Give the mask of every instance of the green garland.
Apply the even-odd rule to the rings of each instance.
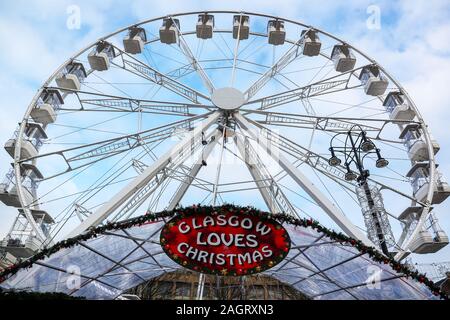
[[[366,246],[359,240],[347,236],[340,232],[336,232],[321,225],[318,221],[311,219],[298,219],[283,213],[277,214],[273,214],[262,212],[255,208],[251,207],[243,207],[227,204],[219,207],[207,206],[193,206],[185,208],[180,208],[173,211],[165,211],[155,214],[148,213],[139,217],[120,222],[108,223],[102,226],[90,229],[85,233],[77,236],[73,238],[62,241],[49,248],[44,249],[35,255],[24,261],[10,267],[0,273],[0,284],[8,278],[15,274],[21,269],[32,267],[35,262],[46,258],[62,249],[70,248],[76,245],[80,242],[89,240],[103,234],[108,231],[121,230],[142,225],[149,222],[159,221],[165,218],[170,218],[176,215],[187,216],[200,212],[203,213],[228,212],[245,213],[256,216],[262,219],[273,219],[281,223],[286,223],[290,225],[313,229],[323,234],[327,237],[343,245],[350,245],[358,250],[363,254],[367,254],[372,260],[381,264],[387,264],[391,266],[393,270],[419,282],[426,285],[432,292],[435,296],[439,296],[442,300],[450,298],[432,281],[416,270],[412,270],[406,265],[384,255],[375,248]]]
[[[75,297],[67,295],[63,293],[57,293],[53,292],[45,293],[34,292],[22,291],[17,292],[13,291],[3,291],[0,287],[0,301],[8,301],[14,300],[12,301],[23,300],[85,300],[85,297]]]

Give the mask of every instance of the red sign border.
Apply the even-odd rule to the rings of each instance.
[[[235,212],[236,211],[225,209],[226,213],[232,213],[240,215],[253,216],[257,216],[263,221],[267,221],[277,227],[281,228],[284,232],[285,241],[287,242],[287,250],[283,251],[269,262],[268,264],[262,264],[255,268],[247,269],[242,273],[238,273],[234,271],[228,272],[213,270],[197,265],[191,265],[185,260],[175,255],[173,255],[166,249],[165,242],[165,236],[169,231],[168,229],[179,222],[179,220],[198,215],[199,217],[205,213],[203,211],[186,213],[180,213],[167,222],[161,230],[160,237],[160,244],[165,254],[173,261],[182,267],[192,271],[206,274],[222,276],[241,276],[257,274],[268,270],[274,267],[280,263],[286,258],[290,251],[292,243],[288,232],[281,223],[262,212],[252,212],[251,214],[247,211],[242,210]],[[223,212],[218,212],[217,214],[225,213]]]

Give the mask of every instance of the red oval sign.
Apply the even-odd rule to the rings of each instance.
[[[290,247],[290,239],[288,233],[278,222],[263,215],[255,215],[242,212],[198,213],[176,216],[165,225],[161,233],[161,244],[163,249],[170,258],[182,266],[195,271],[211,274],[216,274],[224,276],[233,276],[258,273],[271,268],[283,260],[289,251]]]

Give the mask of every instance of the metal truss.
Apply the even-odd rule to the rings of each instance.
[[[216,133],[212,135],[213,139],[208,144],[191,168],[185,173],[185,177],[182,181],[177,190],[169,202],[167,209],[168,211],[175,209],[179,204],[182,199],[198,174],[200,170],[207,160],[221,137],[221,133],[216,129]]]
[[[192,147],[193,141],[201,137],[202,133],[218,120],[220,113],[212,113],[201,125],[201,126],[195,129],[192,135],[185,138],[178,144],[161,157],[154,163],[148,167],[145,171],[119,192],[107,203],[91,215],[71,232],[67,236],[67,238],[72,237],[84,232],[89,228],[97,225],[106,219],[127,200],[131,197],[135,197],[135,193],[146,186],[167,166],[172,163],[173,159],[184,152],[190,153]]]
[[[258,142],[261,146],[291,177],[330,217],[342,230],[350,236],[358,239],[369,246],[374,247],[374,244],[355,226],[351,222],[315,185],[291,163],[280,153],[276,147],[272,145],[268,145],[266,141],[262,141],[257,134],[251,127],[250,123],[239,113],[235,113],[234,116],[240,127],[251,137]]]
[[[192,52],[189,46],[178,26],[173,20],[173,18],[171,18],[173,22],[173,24],[176,28],[179,35],[179,39],[178,44],[181,50],[186,57],[190,63],[191,67],[196,71],[202,80],[204,84],[208,90],[211,95],[215,89],[214,86],[206,73]]]
[[[184,116],[188,117],[197,115],[197,113],[193,113],[193,111],[210,111],[216,108],[210,105],[206,105],[189,103],[180,103],[164,101],[159,101],[139,99],[84,91],[77,91],[65,89],[62,92],[75,93],[80,103],[80,108],[60,108],[61,111],[79,111],[102,112],[123,112],[130,113],[134,112],[165,115]],[[48,89],[57,89],[55,88],[49,87]]]
[[[244,94],[248,102],[253,96],[254,96],[273,78],[278,74],[291,63],[297,59],[301,54],[300,49],[300,45],[307,33],[306,33],[300,37],[300,38],[297,42],[293,44],[291,48],[280,57],[277,62],[272,65],[269,70],[250,87]]]
[[[38,156],[22,160],[21,162],[26,162],[56,155],[60,156],[67,163],[67,170],[44,178],[51,179],[61,175],[84,167],[130,150],[153,143],[158,142],[177,135],[178,131],[190,132],[193,128],[193,124],[213,114],[212,112],[207,114],[193,117],[184,120],[173,122],[170,124],[129,135],[101,141],[94,143],[49,153],[37,155]],[[81,160],[85,162],[80,163]]]
[[[122,64],[120,65],[115,62],[113,64],[136,75],[148,80],[169,90],[197,104],[199,103],[199,97],[210,101],[209,97],[177,81],[165,75],[141,61],[137,59],[125,52],[120,49],[121,48],[114,47],[117,51],[122,59]]]
[[[299,217],[296,211],[274,179],[261,160],[257,153],[251,145],[247,137],[243,138],[239,135],[236,135],[234,139],[239,151],[259,190],[267,206],[272,213],[284,213],[289,214],[295,217]]]
[[[250,110],[242,109],[243,114],[252,114],[264,116],[265,120],[255,120],[259,123],[268,125],[292,127],[299,128],[316,130],[334,132],[347,132],[354,126],[355,126],[360,119],[349,118],[326,117],[297,114],[282,113],[257,110]],[[366,125],[359,125],[364,131],[377,133],[381,131],[383,127],[378,127]],[[366,122],[379,122],[383,124],[391,121],[387,120],[379,120],[367,119]]]
[[[258,110],[265,110],[296,101],[341,91],[361,87],[361,84],[350,86],[350,81],[357,71],[361,70],[364,67],[360,67],[320,81],[319,81],[309,85],[298,88],[273,95],[250,101],[246,105],[260,104]],[[346,79],[339,79],[344,78]]]

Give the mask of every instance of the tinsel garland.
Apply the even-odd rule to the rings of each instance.
[[[200,212],[205,214],[212,213],[230,212],[243,213],[259,217],[261,219],[273,219],[279,222],[299,227],[310,228],[343,245],[349,245],[357,249],[360,253],[368,255],[372,260],[381,264],[385,264],[389,265],[398,273],[404,274],[406,278],[411,278],[427,286],[435,296],[439,296],[442,300],[450,298],[432,281],[416,270],[412,270],[406,265],[384,255],[375,248],[366,246],[359,240],[349,237],[343,233],[334,231],[323,226],[317,221],[312,219],[299,219],[283,213],[277,214],[272,214],[264,212],[252,207],[243,207],[227,204],[219,207],[207,206],[194,206],[176,209],[172,211],[165,211],[155,214],[148,213],[142,216],[120,222],[108,223],[98,227],[89,229],[86,233],[77,236],[73,238],[62,241],[49,248],[45,248],[35,255],[15,265],[9,267],[0,274],[0,283],[17,273],[20,269],[29,268],[37,261],[47,258],[62,249],[70,248],[83,241],[98,237],[108,231],[122,230],[141,225],[150,222],[160,221],[165,218],[170,218],[176,215],[187,216]]]

